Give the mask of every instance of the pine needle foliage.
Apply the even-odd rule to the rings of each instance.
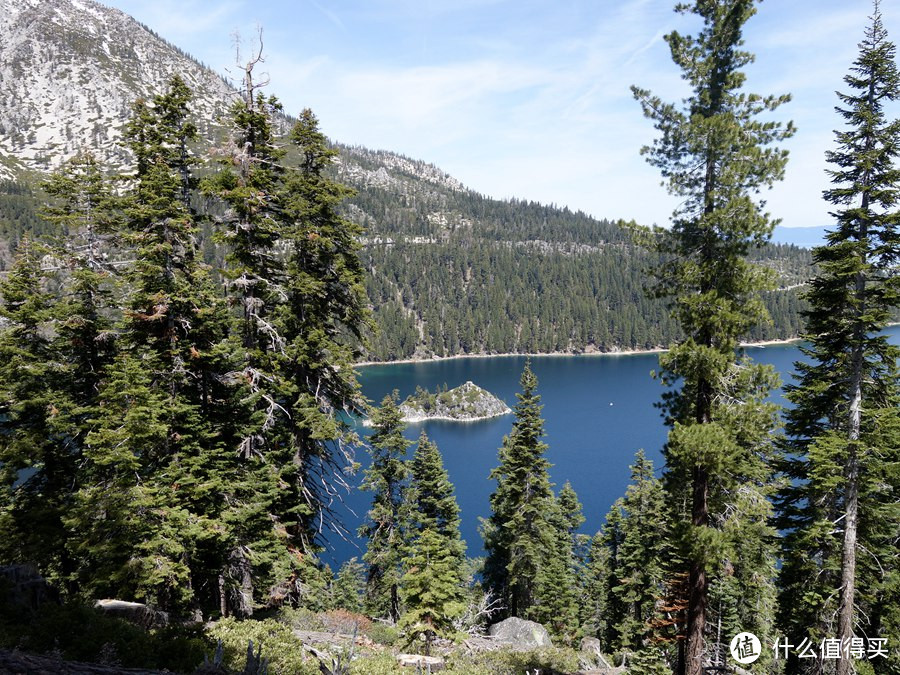
[[[793,407],[787,412],[786,475],[790,482],[780,495],[780,526],[786,530],[780,620],[783,631],[812,639],[893,636],[900,625],[896,544],[900,531],[900,385],[897,368],[898,349],[880,333],[900,303],[898,276],[900,204],[900,121],[888,119],[886,107],[900,97],[900,81],[894,44],[888,39],[877,1],[853,66],[844,80],[847,93],[839,93],[836,111],[846,126],[835,132],[836,148],[826,153],[832,185],[823,195],[833,206],[834,227],[813,254],[820,270],[806,296],[811,308],[805,313],[808,346],[801,348],[806,359],[795,364],[799,380],[787,389]],[[843,657],[837,664],[839,673],[851,672],[852,659]],[[791,672],[800,672],[802,664],[790,662]]]
[[[544,456],[547,446],[541,439],[544,435],[544,424],[541,413],[540,395],[536,392],[538,381],[527,361],[520,379],[521,393],[516,394],[518,401],[514,409],[515,419],[512,429],[499,451],[499,466],[492,471],[490,477],[497,481],[497,488],[490,498],[491,515],[485,524],[485,547],[488,552],[484,572],[486,584],[503,602],[509,615],[530,619],[541,611],[536,607],[549,598],[546,594],[557,590],[542,587],[541,572],[550,556],[554,554],[555,532],[551,519],[556,507],[548,472],[550,465]]]
[[[410,642],[423,638],[427,654],[435,637],[452,637],[454,633],[454,620],[460,617],[466,609],[466,572],[465,545],[459,534],[459,509],[439,449],[422,431],[411,462],[411,478],[409,496],[411,507],[408,552],[401,581],[401,594],[405,610],[399,625]]]
[[[369,439],[372,461],[364,476],[361,489],[373,492],[372,506],[367,514],[366,521],[359,529],[359,536],[368,540],[363,559],[368,566],[365,606],[369,614],[389,618],[395,622],[400,618],[401,608],[399,592],[409,519],[407,496],[409,469],[404,457],[411,442],[402,436],[405,428],[397,402],[397,391],[384,398],[380,406],[373,411],[372,422],[375,430]]]
[[[707,618],[710,576],[719,573],[730,554],[720,518],[727,504],[716,497],[741,483],[745,474],[765,473],[766,457],[759,464],[756,450],[716,415],[717,404],[733,394],[727,390],[739,371],[753,366],[739,364],[735,352],[740,338],[766,316],[758,294],[769,285],[765,271],[748,261],[749,251],[767,241],[774,225],[757,194],[782,178],[788,153],[774,145],[792,135],[794,127],[765,118],[787,100],[787,96],[762,96],[742,92],[745,76],[741,69],[753,62],[753,56],[741,48],[743,27],[755,12],[754,0],[700,0],[676,5],[676,11],[702,19],[702,30],[694,37],[673,32],[666,36],[672,57],[692,91],[682,106],[665,102],[644,89],[633,87],[633,93],[661,136],[642,151],[652,166],[658,167],[670,192],[681,199],[669,230],[659,230],[649,238],[669,260],[658,272],[657,294],[669,299],[686,338],[660,359],[663,381],[681,380],[681,388],[665,396],[663,406],[672,429],[666,452],[668,485],[672,504],[686,504],[675,513],[684,562],[690,573],[685,635],[686,651],[678,671],[699,675],[707,655]],[[749,382],[762,383],[771,379],[760,373]],[[766,483],[768,478],[755,475],[753,479]],[[755,399],[757,391],[745,393]]]

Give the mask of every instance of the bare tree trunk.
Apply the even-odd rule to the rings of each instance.
[[[223,572],[218,575],[218,587],[220,611],[221,617],[224,618],[229,617],[228,608],[225,576]]]
[[[840,595],[839,624],[838,636],[844,645],[849,645],[854,630],[854,608],[858,507],[858,470],[857,445],[855,441],[851,441],[847,477],[845,519],[842,562],[842,583]],[[837,664],[837,675],[850,675],[853,671],[852,662],[848,652],[844,651]]]
[[[398,586],[396,583],[391,585],[390,594],[390,616],[393,622],[398,623],[400,616],[400,602],[399,597]]]
[[[703,561],[692,560],[690,565],[689,588],[689,597],[686,638],[685,675],[703,675],[704,635],[707,611],[708,582]],[[693,487],[692,526],[703,527],[708,524],[708,472],[704,467],[697,465],[693,471]]]
[[[842,554],[840,601],[838,623],[838,636],[844,645],[849,645],[854,631],[854,606],[856,574],[856,553],[858,529],[859,467],[859,442],[861,423],[863,363],[862,327],[858,320],[852,363],[850,405],[848,431],[848,454],[846,466],[846,481],[843,547]],[[837,675],[850,675],[854,669],[849,653],[844,650],[837,664]],[[865,281],[862,274],[857,274],[857,297],[861,300],[865,292]]]
[[[244,546],[238,546],[229,553],[228,566],[228,576],[235,585],[230,590],[231,601],[230,605],[233,609],[233,615],[240,618],[246,618],[253,615],[253,585],[250,559]]]

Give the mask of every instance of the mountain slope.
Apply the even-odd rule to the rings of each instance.
[[[46,171],[86,147],[108,162],[123,162],[126,158],[117,142],[134,100],[156,94],[172,74],[180,74],[196,95],[194,103],[202,133],[210,134],[212,122],[223,112],[233,91],[221,78],[157,36],[124,13],[88,0],[0,0],[0,151],[7,159],[6,178],[15,166]]]
[[[359,192],[346,206],[346,215],[366,227],[361,258],[369,271],[368,290],[380,331],[372,337],[370,357],[375,360],[472,353],[618,350],[662,346],[679,336],[662,302],[646,298],[647,270],[661,262],[635,245],[620,224],[526,201],[501,201],[484,197],[430,164],[384,151],[339,145],[338,177]],[[196,122],[207,143],[224,133],[222,115],[236,93],[220,77],[122,12],[89,0],[0,0],[0,235],[9,246],[0,246],[0,267],[8,261],[8,252],[25,230],[47,232],[36,213],[42,198],[35,179],[82,149],[90,149],[113,167],[126,166],[130,158],[118,142],[134,100],[161,92],[172,75],[179,74],[193,91]],[[758,251],[758,257],[778,272],[782,290],[766,296],[776,324],[760,327],[749,338],[793,337],[799,329],[797,286],[805,281],[809,270],[808,252],[782,245]],[[209,263],[221,260],[221,252],[205,246]]]

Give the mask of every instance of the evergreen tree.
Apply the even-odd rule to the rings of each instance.
[[[497,481],[497,487],[490,500],[492,513],[485,526],[485,547],[488,553],[484,571],[486,583],[492,592],[503,601],[510,616],[530,618],[536,613],[535,606],[548,599],[543,593],[555,593],[556,589],[540,588],[541,570],[549,556],[554,552],[554,529],[551,518],[555,505],[548,473],[550,463],[543,457],[547,446],[541,439],[544,435],[540,396],[536,393],[537,379],[527,361],[520,380],[522,392],[516,394],[515,419],[511,433],[505,437],[499,452],[499,465],[489,476]]]
[[[187,108],[191,94],[182,80],[175,76],[166,91],[149,102],[138,101],[124,137],[135,158],[135,171],[128,179],[128,188],[122,200],[125,234],[136,260],[125,273],[130,287],[121,329],[122,355],[109,379],[122,387],[118,391],[106,385],[103,410],[98,413],[89,434],[83,500],[87,504],[114,498],[93,489],[110,481],[134,499],[118,503],[120,520],[142,523],[130,531],[138,535],[131,551],[115,546],[119,561],[107,560],[105,565],[124,567],[133,578],[126,587],[138,596],[175,611],[213,603],[214,576],[226,567],[226,555],[222,549],[224,512],[235,506],[234,487],[241,484],[236,471],[230,471],[229,436],[234,434],[235,387],[224,383],[231,366],[227,338],[230,320],[226,308],[196,254],[197,218],[190,205],[190,192],[196,187],[191,168],[195,161],[187,149],[197,136]],[[122,420],[130,416],[134,405],[148,421],[146,433],[122,435]],[[69,524],[83,538],[79,546],[91,548],[93,525],[76,516],[86,512],[76,508]],[[123,442],[131,451],[131,471],[124,475],[107,457],[121,455]],[[239,610],[243,615],[252,611],[252,597]],[[201,599],[193,589],[206,588],[207,596]]]
[[[410,641],[423,637],[428,651],[435,636],[447,636],[452,633],[453,621],[465,612],[465,545],[459,537],[459,509],[438,448],[422,431],[411,464],[411,481],[409,495],[412,512],[410,517],[409,556],[404,562],[404,572],[401,582],[402,597],[405,608],[400,624]]]
[[[334,607],[358,613],[362,610],[362,602],[365,590],[366,580],[366,571],[364,566],[355,556],[341,565],[335,578],[332,590],[332,603]]]
[[[414,515],[418,531],[430,528],[447,539],[448,545],[460,556],[460,566],[465,561],[464,544],[459,538],[459,508],[439,450],[436,444],[429,439],[423,429],[410,465],[411,487],[410,498],[415,509]]]
[[[577,581],[578,571],[576,559],[575,534],[576,524],[584,521],[574,488],[567,482],[558,500],[552,502],[548,520],[553,529],[549,548],[538,578],[538,586],[541,590],[540,603],[535,609],[534,618],[545,625],[558,638],[568,644],[574,640],[578,633],[578,598]]]
[[[377,616],[386,616],[396,623],[401,614],[399,590],[408,521],[407,494],[409,470],[404,458],[410,442],[403,437],[404,424],[397,403],[397,391],[383,399],[381,406],[373,411],[372,422],[375,429],[369,440],[372,457],[372,464],[366,471],[361,488],[374,493],[372,506],[367,515],[367,521],[359,530],[359,536],[368,539],[367,549],[363,557],[368,566],[366,601],[367,612]]]
[[[609,566],[609,549],[605,546],[602,532],[598,532],[590,539],[580,590],[578,610],[578,621],[585,636],[599,638],[604,648],[608,648],[607,633],[607,609]]]
[[[581,540],[577,532],[578,529],[585,521],[582,504],[579,502],[577,494],[569,481],[566,481],[559,493],[557,500],[560,512],[566,532],[570,540],[573,551],[577,551],[580,547]]]
[[[851,93],[839,93],[838,113],[848,126],[836,134],[837,148],[826,155],[833,167],[829,172],[834,186],[823,194],[834,207],[835,228],[826,237],[827,243],[812,252],[820,268],[806,296],[811,309],[805,313],[808,347],[801,348],[808,361],[795,363],[800,378],[787,394],[794,406],[787,414],[787,475],[791,482],[781,494],[781,526],[786,529],[780,622],[785,632],[819,641],[824,637],[838,637],[846,644],[854,637],[885,637],[896,634],[900,622],[896,544],[900,529],[900,397],[897,366],[898,351],[880,332],[900,303],[896,266],[900,249],[897,232],[900,171],[900,121],[888,120],[885,106],[900,97],[900,81],[894,44],[888,40],[877,2],[857,58],[844,80]],[[841,675],[853,672],[853,660],[845,650],[836,667]],[[791,661],[792,672],[800,672],[805,664]]]
[[[278,366],[273,362],[285,349],[285,340],[274,321],[274,313],[285,297],[283,256],[278,254],[284,223],[281,197],[285,169],[281,161],[285,153],[275,143],[275,116],[281,113],[282,107],[275,97],[265,97],[253,79],[253,68],[260,59],[259,55],[245,66],[245,76],[240,98],[231,107],[232,135],[225,147],[219,150],[221,169],[202,183],[202,191],[223,201],[227,210],[219,223],[219,238],[227,249],[225,274],[229,299],[238,307],[239,321],[237,331],[241,344],[242,377],[248,384],[247,407],[250,412],[244,423],[240,451],[245,457],[256,456],[263,458],[274,449],[271,430],[286,417],[283,404],[278,395]]]
[[[116,353],[116,336],[113,318],[119,310],[117,303],[118,280],[111,257],[114,252],[109,240],[119,220],[119,211],[109,183],[95,158],[88,154],[82,154],[63,164],[44,184],[44,189],[54,200],[42,209],[42,216],[69,235],[53,248],[59,301],[54,306],[55,334],[53,349],[61,370],[57,386],[55,409],[59,411],[50,418],[58,438],[63,439],[64,452],[76,462],[67,484],[57,486],[62,492],[58,497],[71,503],[75,494],[87,477],[74,468],[85,464],[84,450],[86,439],[96,421],[102,384]],[[70,531],[55,542],[67,562],[63,582],[70,593],[77,592],[78,565],[71,553]],[[62,521],[71,524],[68,508]]]
[[[285,222],[280,238],[286,249],[283,287],[287,300],[277,306],[272,321],[284,342],[283,350],[276,353],[280,404],[287,414],[278,443],[286,462],[281,478],[291,487],[283,492],[278,507],[279,516],[306,552],[314,550],[314,540],[327,513],[341,471],[353,463],[352,448],[357,438],[337,413],[360,412],[362,399],[353,366],[360,356],[359,346],[369,322],[362,270],[358,255],[361,227],[338,215],[339,204],[353,192],[330,177],[330,170],[337,153],[329,147],[311,110],[302,111],[289,136],[299,155],[299,165],[285,180],[281,197]]]
[[[765,273],[746,259],[752,248],[764,244],[774,225],[754,195],[782,177],[788,153],[769,146],[792,135],[792,126],[757,119],[760,114],[773,111],[789,97],[764,97],[740,92],[746,78],[740,70],[754,58],[741,48],[743,24],[755,13],[754,0],[701,0],[677,6],[677,11],[699,15],[704,27],[696,38],[673,32],[666,37],[673,58],[692,90],[683,110],[635,87],[633,91],[647,117],[652,118],[662,137],[644,151],[650,163],[662,170],[670,191],[682,199],[669,231],[659,231],[654,238],[660,250],[672,257],[660,271],[659,294],[670,298],[686,338],[660,359],[664,381],[683,380],[681,389],[668,395],[664,404],[672,429],[666,451],[668,485],[673,505],[687,502],[687,508],[676,514],[689,583],[684,656],[680,659],[679,672],[699,675],[704,665],[710,578],[721,571],[728,543],[719,525],[719,509],[726,508],[728,487],[740,485],[744,472],[759,474],[756,451],[716,416],[716,407],[738,370],[735,353],[739,338],[765,316],[758,293],[765,285]]]
[[[427,525],[414,539],[409,557],[404,561],[405,573],[402,578],[403,599],[406,606],[399,625],[410,641],[420,638],[424,639],[427,654],[435,637],[452,635],[452,620],[462,615],[466,608],[461,577],[461,569],[458,552],[446,546],[447,539]]]
[[[65,533],[62,520],[68,507],[67,483],[75,473],[78,457],[54,427],[54,418],[65,405],[62,400],[62,369],[57,360],[48,329],[52,316],[54,302],[46,287],[45,275],[41,268],[42,251],[26,236],[20,243],[13,267],[0,284],[0,294],[3,300],[0,310],[4,323],[0,332],[0,490],[0,554],[11,561],[36,563],[54,580],[67,576]]]
[[[668,537],[665,518],[665,498],[661,482],[654,477],[653,465],[640,450],[631,469],[631,482],[620,504],[622,516],[620,528],[621,536],[616,553],[616,565],[613,571],[615,578],[610,603],[622,607],[622,611],[614,628],[617,634],[617,648],[639,652],[646,644],[652,619],[656,611],[657,602],[662,594],[663,568],[665,557],[665,543]]]
[[[337,214],[339,203],[352,192],[331,179],[329,171],[335,157],[310,110],[302,112],[289,137],[299,159],[299,166],[286,166],[285,152],[274,142],[280,105],[274,97],[265,98],[253,78],[253,68],[260,60],[259,54],[246,65],[242,97],[232,106],[233,138],[224,152],[223,169],[205,183],[204,190],[226,203],[221,240],[228,249],[225,274],[230,297],[240,309],[239,328],[243,380],[248,384],[240,452],[247,457],[256,457],[273,467],[270,514],[284,536],[287,547],[304,560],[317,553],[322,529],[340,529],[329,510],[342,483],[341,473],[352,465],[352,450],[357,442],[340,413],[360,411],[362,399],[353,368],[368,320],[356,239],[361,229]],[[304,582],[287,557],[283,558],[277,573]]]

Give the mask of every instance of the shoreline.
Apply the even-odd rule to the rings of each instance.
[[[657,347],[649,349],[634,349],[611,351],[567,352],[520,353],[472,354],[460,354],[448,356],[410,358],[387,361],[365,361],[354,364],[354,368],[363,367],[426,363],[465,359],[476,359],[522,357],[573,357],[577,356],[594,357],[614,357],[661,353],[667,352],[668,348]],[[756,342],[743,342],[738,345],[741,347],[760,347],[786,345],[802,341],[800,337],[785,339],[778,339]]]

